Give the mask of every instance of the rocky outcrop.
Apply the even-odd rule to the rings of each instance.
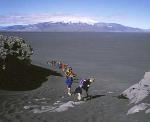
[[[140,103],[139,105],[139,102],[142,102],[147,96],[148,98],[148,96],[150,92],[150,72],[146,72],[143,79],[138,83],[133,85],[123,92],[119,97],[121,98],[125,98],[129,99],[130,103],[135,104],[135,106],[134,106],[129,110],[127,114],[131,114],[141,111],[139,110],[144,110],[149,107],[150,107],[150,104],[146,103]]]
[[[141,101],[146,97],[149,95],[150,91],[150,72],[146,72],[143,79],[138,83],[133,85],[126,90],[121,94],[121,96],[125,96],[124,97],[129,99],[130,101],[130,103],[137,103]]]

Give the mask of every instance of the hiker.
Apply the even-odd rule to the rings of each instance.
[[[52,60],[52,65],[55,69],[56,67],[57,60],[56,62],[56,60]]]
[[[61,68],[64,73],[66,69],[67,71],[68,64],[66,64],[62,63],[62,67]]]
[[[72,68],[70,66],[65,73],[66,77],[66,81],[65,82],[67,86],[68,94],[70,97],[71,95],[71,88],[73,81],[73,77],[77,76],[76,75],[72,70]]]
[[[77,94],[77,99],[80,101],[82,98],[82,89],[86,91],[86,97],[89,97],[88,92],[88,90],[92,82],[96,81],[95,80],[94,78],[90,78],[88,79],[84,79],[80,80],[79,85],[76,89],[75,88],[74,94]]]
[[[57,64],[57,68],[60,69],[62,68],[62,61],[58,61]]]
[[[55,61],[53,60],[49,61],[51,60],[47,61],[47,64],[53,69],[55,65]]]
[[[51,69],[52,66],[52,62],[51,61],[47,61],[47,63]]]
[[[69,67],[67,68],[65,73],[66,77],[71,77],[73,81],[73,77],[77,76],[76,75],[73,71],[71,67]]]
[[[71,95],[71,88],[73,81],[71,77],[67,77],[65,82],[67,86],[67,92],[70,97]]]
[[[91,84],[92,83],[96,80],[93,78],[88,78],[90,79],[85,79],[80,81],[80,85],[82,88],[82,89],[86,91],[86,97],[90,96],[88,94],[88,92],[89,88]]]

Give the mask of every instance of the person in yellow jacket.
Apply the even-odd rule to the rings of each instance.
[[[76,75],[72,70],[72,69],[73,68],[69,67],[66,72],[65,74],[66,76],[66,81],[65,82],[67,86],[68,94],[70,97],[71,95],[71,88],[73,81],[73,77],[77,76]]]

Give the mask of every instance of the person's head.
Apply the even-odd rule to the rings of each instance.
[[[73,68],[69,67],[69,71],[72,71],[72,69]]]
[[[89,80],[91,83],[95,81],[95,78],[90,78]]]

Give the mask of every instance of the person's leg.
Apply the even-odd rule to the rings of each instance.
[[[68,87],[68,95],[71,96],[71,89],[72,88]]]
[[[70,97],[71,95],[71,87],[72,83],[70,79],[70,78],[67,77],[66,81],[65,82],[67,86],[67,92]]]
[[[71,85],[73,84],[69,83],[67,87],[68,89],[68,95],[71,96]]]
[[[75,93],[77,93],[77,100],[79,100],[79,102],[82,98],[82,88],[81,87],[77,87],[75,90]]]
[[[77,99],[80,101],[82,98],[81,93],[77,93]]]
[[[88,89],[84,90],[86,91],[86,97],[88,97],[89,96],[88,91]]]

